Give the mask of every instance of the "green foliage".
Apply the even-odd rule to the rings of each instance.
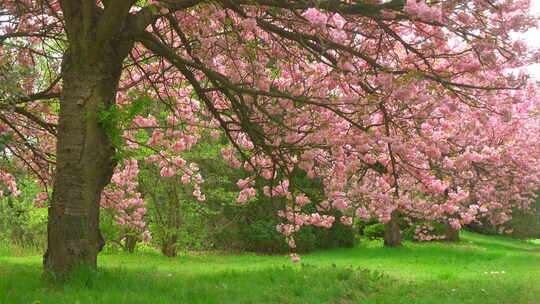
[[[240,251],[248,251],[260,253],[271,254],[293,252],[305,253],[321,248],[352,247],[355,243],[355,238],[351,227],[345,226],[340,223],[335,223],[331,229],[311,226],[305,226],[293,235],[296,244],[296,248],[291,248],[287,242],[287,238],[276,230],[276,226],[282,221],[275,214],[275,209],[268,209],[265,215],[250,214],[249,212],[254,210],[253,206],[247,210],[241,210],[244,221],[239,221],[230,229],[224,230],[220,233],[216,235],[216,247],[231,248]],[[252,205],[263,203],[258,201]]]
[[[13,138],[14,137],[10,134],[0,134],[0,151],[4,151],[6,147],[6,143],[7,145]]]
[[[505,226],[512,230],[510,236],[520,239],[535,239],[540,238],[540,191],[536,191],[537,196],[535,202],[532,204],[530,209],[525,211],[521,210],[515,210],[512,214],[512,220]]]
[[[103,127],[111,143],[116,150],[115,157],[116,161],[126,157],[125,143],[122,135],[124,131],[136,116],[141,114],[147,110],[153,101],[153,99],[143,93],[137,92],[129,94],[138,97],[132,99],[132,102],[121,107],[115,104],[110,105],[107,109],[104,104],[99,104],[99,110],[97,119],[99,124]]]
[[[385,230],[384,223],[377,223],[375,224],[369,225],[364,228],[364,234],[367,238],[372,240],[384,238]]]
[[[331,229],[311,226],[305,226],[293,235],[296,244],[296,248],[290,248],[285,237],[276,230],[276,226],[284,220],[276,216],[276,203],[272,204],[270,199],[263,197],[259,197],[256,201],[246,206],[233,208],[224,214],[225,217],[235,215],[237,219],[229,229],[223,231],[216,236],[216,246],[232,248],[242,251],[249,251],[263,253],[309,252],[319,248],[352,247],[355,243],[355,237],[352,227],[346,226],[337,221],[334,224]]]
[[[354,231],[352,227],[344,225],[338,220],[336,220],[331,229],[321,228],[316,228],[316,236],[319,241],[319,248],[327,249],[331,248],[342,247],[348,248],[353,247],[356,243],[356,239]],[[335,215],[338,219],[340,215],[337,212],[332,215]]]
[[[352,247],[355,243],[355,235],[352,227],[343,225],[339,220],[341,214],[335,211],[325,214],[335,216],[336,220],[331,229],[311,226],[305,226],[293,235],[297,247],[293,249],[288,245],[287,238],[276,230],[276,226],[281,223],[288,223],[277,216],[277,210],[283,210],[288,202],[282,198],[270,198],[265,196],[259,188],[259,195],[252,201],[246,204],[230,203],[224,207],[220,216],[229,220],[228,228],[217,235],[215,242],[217,247],[233,248],[240,251],[249,251],[263,253],[302,252],[309,252],[321,248]],[[313,203],[304,207],[302,212],[311,213],[318,212],[312,204],[317,202],[323,197],[321,192],[322,187],[319,180],[309,179],[302,171],[294,171],[291,177],[292,182],[310,197]],[[263,186],[266,181],[259,180],[259,187]]]
[[[46,237],[47,209],[43,208],[38,208],[33,205],[33,199],[40,190],[35,183],[30,177],[22,175],[17,175],[19,189],[22,193],[17,198],[4,189],[6,195],[0,198],[0,242],[9,243],[14,246],[24,249],[35,249],[40,250],[45,247]]]
[[[218,218],[223,205],[233,201],[237,194],[233,180],[228,178],[232,175],[226,172],[231,169],[220,159],[221,145],[206,139],[199,144],[190,151],[180,155],[189,162],[196,162],[205,180],[202,189],[208,199],[203,202],[197,201],[193,195],[193,186],[181,183],[180,176],[168,177],[160,176],[158,167],[153,164],[140,164],[139,189],[145,198],[147,210],[146,220],[149,224],[149,229],[152,233],[152,243],[160,248],[164,254],[172,256],[176,255],[178,251],[187,250],[201,250],[211,248],[213,244],[213,239],[211,235],[216,229],[214,219]]]
[[[128,230],[125,226],[118,225],[114,217],[114,210],[110,209],[103,209],[102,207],[100,214],[100,230],[103,237],[106,243],[107,249],[116,249],[114,250],[122,249],[126,252],[125,242],[122,242]]]
[[[517,210],[512,213],[512,220],[505,226],[512,231],[509,235],[515,238],[522,239],[533,239],[540,238],[540,202],[536,202],[533,206],[531,210],[527,212]]]
[[[488,223],[484,220],[479,221],[481,222],[473,222],[464,226],[464,229],[468,231],[482,234],[487,235],[496,235],[498,234],[497,229]]]
[[[143,194],[148,203],[149,212],[147,216],[153,236],[153,243],[161,246],[166,238],[176,245],[178,249],[202,249],[209,248],[270,253],[288,252],[292,249],[288,246],[285,236],[276,231],[276,226],[283,221],[276,214],[278,210],[282,210],[287,202],[281,199],[271,199],[261,194],[246,203],[240,203],[236,201],[239,191],[236,183],[238,179],[246,177],[249,173],[233,168],[221,158],[221,149],[225,147],[225,143],[218,140],[207,138],[202,140],[190,151],[180,155],[189,162],[196,162],[205,181],[201,186],[207,201],[199,202],[194,199],[191,187],[173,181],[174,179],[160,177],[156,169],[141,165],[141,176],[140,183]],[[352,247],[355,239],[352,227],[343,226],[337,219],[334,227],[330,229],[306,226],[294,235],[297,246],[293,251],[300,252],[308,252],[317,248]],[[294,182],[315,199],[320,197],[320,181],[312,180],[297,172]],[[162,220],[168,214],[176,214],[182,224],[172,227]],[[171,213],[166,208],[166,201],[175,202],[176,209]],[[170,198],[170,191],[176,192],[176,200]],[[316,212],[315,208],[304,210],[309,213]],[[259,187],[267,182],[260,180]],[[339,218],[340,214],[332,214]]]
[[[504,234],[518,239],[533,239],[540,238],[540,198],[538,198],[532,205],[530,209],[525,211],[521,210],[513,210],[511,220],[503,225],[504,231],[512,231]],[[481,221],[468,224],[465,228],[469,231],[490,235],[495,235],[500,233],[500,229],[489,224],[485,219]]]
[[[164,206],[164,201],[157,203],[153,201],[149,202],[149,212],[147,216],[149,220],[149,229],[152,233],[152,243],[158,245],[164,253],[168,251],[168,255],[176,255],[177,250],[203,250],[208,248],[212,244],[208,244],[209,234],[205,224],[207,216],[213,212],[196,200],[180,200],[173,202],[169,202],[169,206]]]
[[[292,251],[299,252],[308,252],[318,248],[318,241],[315,227],[305,227],[299,232],[294,235],[297,246],[296,248],[292,249],[288,245],[284,236],[276,231],[276,226],[277,220],[269,218],[267,219],[260,219],[245,225],[241,225],[238,235],[234,236],[240,244],[242,250],[263,253],[280,253]],[[225,248],[226,244],[220,244]]]
[[[372,218],[368,220],[364,220],[359,218],[355,218],[354,221],[353,227],[355,227],[354,229],[356,230],[358,234],[363,236],[364,234],[365,228],[371,225],[373,225],[379,223],[378,219],[376,217],[372,217]]]

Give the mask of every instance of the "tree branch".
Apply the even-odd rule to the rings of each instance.
[[[98,40],[102,41],[110,39],[121,31],[123,23],[125,23],[128,14],[130,9],[137,0],[117,0],[111,2],[106,6],[103,14],[99,21],[98,26],[97,32]]]
[[[200,3],[205,2],[205,0],[158,0],[158,2],[165,4],[167,7],[173,10],[184,10],[188,8],[190,8],[199,4]]]
[[[303,1],[275,0],[221,0],[220,2],[226,5],[228,4],[241,5],[258,5],[294,10],[312,8],[317,8],[345,15],[353,14],[372,17],[375,16],[379,16],[381,10],[402,10],[406,1],[402,0],[393,0],[389,2],[378,5],[374,4],[358,3],[350,4],[344,1],[337,0]],[[364,3],[368,1],[360,1]]]

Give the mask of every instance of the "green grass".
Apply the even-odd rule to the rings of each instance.
[[[381,241],[365,241],[355,248],[328,250],[302,256],[302,263],[294,264],[285,256],[229,255],[185,255],[172,259],[163,257],[156,253],[137,253],[132,255],[105,253],[100,256],[100,267],[97,273],[83,272],[67,285],[61,288],[49,286],[40,280],[41,268],[41,256],[14,257],[5,249],[0,248],[0,304],[33,303],[37,301],[44,304],[129,303],[336,303],[492,303],[528,304],[540,303],[540,252],[540,244],[512,240],[500,237],[488,237],[464,232],[460,243],[431,243],[423,244],[407,243],[404,248],[391,249],[383,248]]]

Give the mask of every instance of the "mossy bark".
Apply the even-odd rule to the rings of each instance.
[[[44,268],[46,273],[57,279],[67,277],[77,266],[95,268],[97,264],[97,256],[105,243],[99,229],[99,203],[103,188],[109,183],[115,164],[113,157],[115,152],[105,130],[99,122],[100,112],[108,109],[114,104],[124,60],[133,46],[133,42],[129,41],[113,30],[108,32],[101,26],[96,7],[79,1],[61,1],[66,17],[66,30],[68,38],[67,50],[64,55],[62,65],[62,78],[63,84],[61,93],[57,139],[56,172],[53,191],[48,214],[48,247],[44,256]],[[107,34],[100,37],[98,29]]]
[[[93,66],[73,61],[73,55],[66,55],[63,67],[63,91],[60,101],[60,108],[57,149],[57,164],[53,195],[49,210],[48,233],[48,248],[44,258],[45,269],[62,274],[66,273],[79,264],[95,268],[97,255],[105,243],[99,231],[99,204],[101,192],[110,180],[115,164],[113,160],[114,150],[98,120],[99,105],[110,105],[114,99],[116,88],[113,84],[118,82],[116,75],[111,75],[104,64]]]

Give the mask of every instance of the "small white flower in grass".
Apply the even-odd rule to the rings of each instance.
[[[507,273],[503,270],[502,271],[498,271],[484,272],[484,274],[489,274],[494,275],[503,274]]]

